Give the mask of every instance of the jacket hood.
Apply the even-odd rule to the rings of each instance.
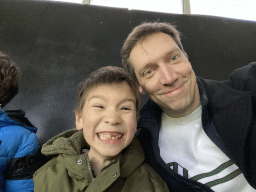
[[[42,154],[46,156],[58,155],[59,154],[72,155],[76,155],[81,154],[82,149],[85,148],[89,148],[88,144],[85,142],[82,131],[78,131],[75,129],[70,129],[72,130],[68,130],[52,138],[45,143],[42,148]]]
[[[33,126],[29,120],[25,117],[25,112],[22,110],[12,110],[4,111],[2,108],[0,111],[0,128],[12,125],[18,125],[22,126],[27,129],[34,133],[38,132],[37,131],[37,128]]]
[[[86,159],[86,154],[81,154],[83,148],[90,148],[84,139],[82,131],[78,131],[75,129],[71,129],[60,134],[54,137],[45,143],[42,148],[42,154],[46,156],[61,155],[58,159],[62,162],[69,171],[70,174],[83,176],[84,173],[79,174],[77,171],[81,171],[81,167],[76,169],[77,160],[81,158]],[[138,140],[134,138],[130,145],[127,148],[123,150],[121,155],[117,159],[113,161],[115,163],[106,167],[120,165],[120,173],[122,177],[126,177],[134,171],[138,167],[144,162],[144,153],[142,148]]]

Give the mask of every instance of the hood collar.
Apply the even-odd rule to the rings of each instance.
[[[42,149],[42,154],[48,156],[61,154],[62,158],[66,159],[64,158],[70,159],[70,156],[74,156],[76,160],[77,156],[81,155],[82,149],[85,148],[89,149],[90,148],[88,144],[86,142],[83,136],[83,132],[82,131],[78,131],[75,129],[71,129],[60,134],[47,141],[43,146]],[[144,153],[142,148],[139,142],[136,138],[134,138],[130,145],[125,149],[122,151],[122,155],[119,156],[117,160],[120,164],[121,170],[121,175],[122,177],[126,177],[130,174],[139,166],[143,163],[145,156],[144,158]],[[111,166],[113,165],[108,165]]]
[[[76,155],[81,154],[82,149],[85,148],[89,148],[88,144],[85,142],[82,131],[78,131],[75,129],[70,129],[72,130],[68,130],[52,138],[45,143],[42,148],[42,154],[46,155],[47,156],[62,154],[69,155]]]

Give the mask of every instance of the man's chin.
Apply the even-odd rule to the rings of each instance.
[[[181,101],[176,101],[178,102],[171,103],[171,106],[170,103],[160,103],[158,104],[160,107],[168,116],[173,117],[183,117],[189,115],[187,114],[188,112],[188,107],[189,109],[188,105],[185,105],[187,104]]]

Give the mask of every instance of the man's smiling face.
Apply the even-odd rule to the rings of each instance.
[[[137,43],[132,50],[130,56],[130,61],[133,67],[141,88],[141,92],[148,94],[153,101],[161,107],[164,112],[173,117],[177,117],[189,115],[192,112],[200,105],[200,99],[198,87],[196,83],[196,77],[191,65],[186,56],[179,48],[172,38],[168,35],[160,32],[160,33],[151,34],[144,39],[138,42]]]

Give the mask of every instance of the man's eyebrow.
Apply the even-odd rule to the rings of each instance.
[[[145,69],[150,68],[156,66],[156,64],[152,62],[150,62],[148,63],[144,66],[138,69],[138,75],[142,76]]]
[[[152,62],[148,63],[140,69],[140,71],[141,73],[144,69],[152,67],[156,65],[155,63],[150,63]]]
[[[173,54],[175,52],[181,52],[181,50],[177,47],[174,48],[170,51],[165,54],[165,56],[169,56]]]
[[[150,62],[148,63],[139,70],[140,75],[144,70],[148,68],[153,67],[156,65],[154,62]],[[180,54],[181,50],[177,47],[174,47],[173,49],[165,54],[164,57],[165,58],[171,55],[176,52],[179,52]]]

